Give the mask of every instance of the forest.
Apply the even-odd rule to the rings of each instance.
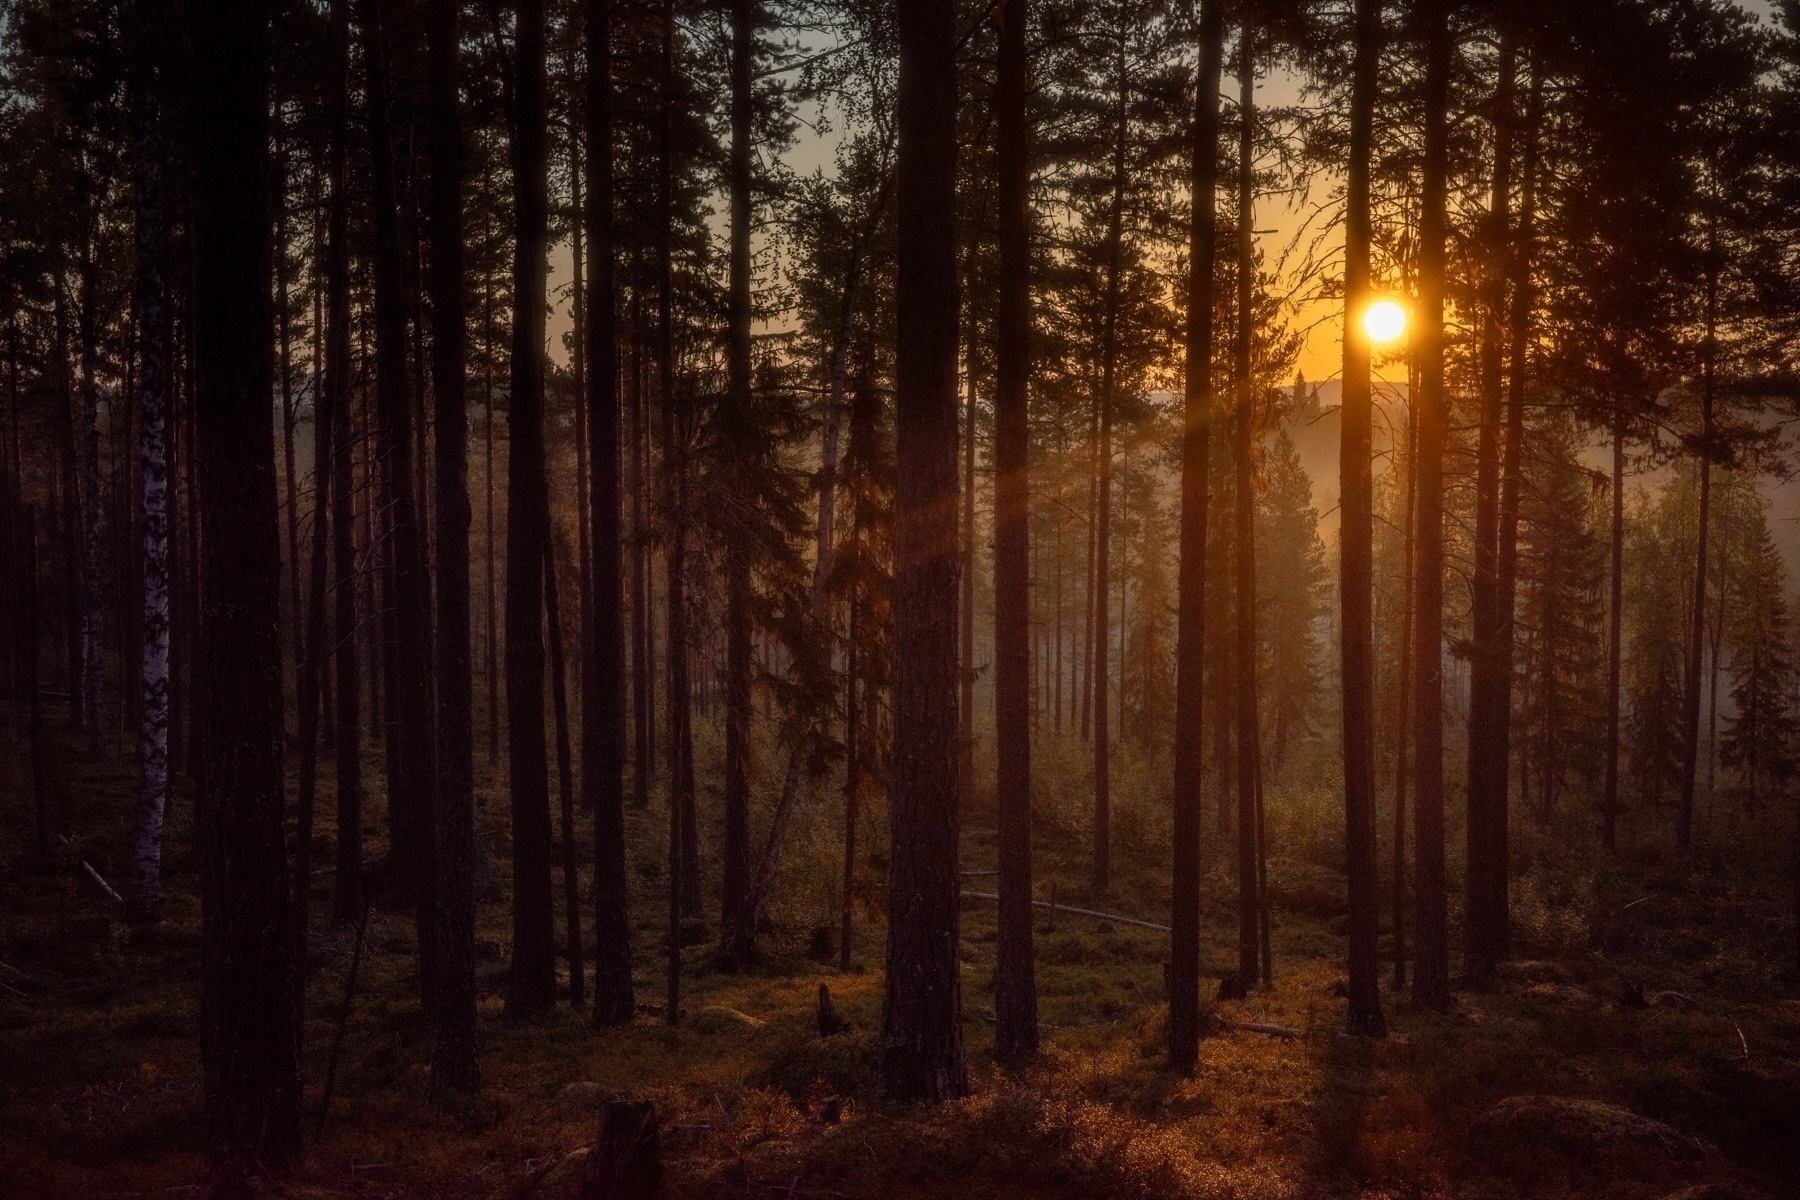
[[[1800,0],[0,0],[0,1194],[7,1197],[890,1198],[1005,1200],[1778,1200],[1800,1189]]]

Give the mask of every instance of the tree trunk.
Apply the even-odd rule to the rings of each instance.
[[[544,580],[553,720],[557,761],[566,939],[565,948],[569,964],[569,1003],[578,1013],[585,1005],[585,973],[580,926],[579,862],[574,841],[575,812],[573,755],[570,739],[563,628],[560,616],[560,595],[551,538],[544,541]]]
[[[1415,818],[1416,962],[1412,994],[1415,1005],[1436,1011],[1446,1011],[1450,1001],[1444,830],[1442,628],[1442,596],[1444,563],[1443,458],[1446,424],[1444,309],[1449,78],[1453,53],[1446,0],[1427,0],[1422,25],[1425,47],[1425,123],[1417,314],[1414,343],[1419,372],[1414,667],[1414,736],[1417,749]]]
[[[202,1054],[205,1082],[203,1126],[213,1195],[247,1195],[249,1174],[283,1175],[300,1160],[300,1018],[283,809],[279,543],[274,452],[268,149],[270,63],[267,6],[257,0],[199,0],[193,11],[193,60],[204,67],[209,86],[196,94],[195,355],[203,567],[201,605],[202,788],[198,800],[202,907]]]
[[[1702,407],[1698,457],[1698,522],[1692,594],[1684,676],[1683,759],[1676,834],[1678,848],[1685,853],[1691,846],[1697,770],[1702,656],[1704,640],[1711,503],[1711,468],[1715,441],[1714,411],[1718,310],[1718,254],[1716,216],[1710,216],[1707,241],[1701,400]]]
[[[1469,721],[1467,727],[1467,802],[1465,896],[1465,969],[1472,985],[1489,986],[1504,952],[1508,881],[1504,760],[1498,740],[1502,689],[1511,682],[1501,678],[1501,618],[1498,605],[1499,573],[1500,442],[1503,413],[1503,338],[1510,228],[1516,62],[1515,41],[1509,29],[1501,37],[1493,118],[1495,146],[1492,191],[1486,234],[1487,263],[1479,286],[1479,426],[1477,454]]]
[[[106,719],[103,683],[104,653],[103,605],[101,594],[101,518],[97,368],[99,314],[94,241],[90,232],[84,256],[78,324],[81,413],[81,459],[80,472],[79,630],[81,641],[81,671],[79,681],[71,680],[71,691],[78,687],[81,693],[82,722],[87,731],[90,754],[102,753]]]
[[[1616,828],[1618,809],[1621,700],[1621,658],[1623,611],[1623,528],[1624,506],[1623,489],[1625,454],[1625,409],[1622,399],[1615,401],[1612,435],[1612,460],[1609,613],[1607,641],[1607,723],[1602,811],[1604,843],[1609,852],[1616,849]]]
[[[1496,728],[1492,763],[1494,797],[1500,809],[1494,826],[1501,840],[1500,874],[1495,893],[1495,948],[1502,959],[1511,953],[1509,881],[1509,809],[1518,555],[1517,550],[1522,481],[1526,382],[1530,366],[1531,277],[1543,83],[1542,67],[1534,57],[1524,130],[1523,173],[1518,225],[1511,256],[1512,292],[1508,334],[1510,368],[1498,545],[1495,640],[1497,658],[1493,718]]]
[[[352,416],[351,304],[349,288],[348,178],[349,0],[333,0],[328,38],[330,62],[328,177],[330,192],[324,271],[326,278],[326,354],[321,396],[334,415],[331,437],[321,439],[319,423],[315,422],[315,484],[320,475],[319,453],[331,456],[323,476],[329,480],[334,591],[334,625],[337,741],[336,746],[336,829],[333,922],[342,925],[358,920],[362,909],[362,753],[358,599],[360,576],[357,559]],[[318,550],[318,519],[315,515],[315,554]],[[324,499],[314,501],[323,513]]]
[[[1373,527],[1370,452],[1372,447],[1373,391],[1370,382],[1370,349],[1361,318],[1370,301],[1370,174],[1382,45],[1381,0],[1357,0],[1355,7],[1355,62],[1350,95],[1350,160],[1345,202],[1345,375],[1343,379],[1343,421],[1337,466],[1340,494],[1339,562],[1345,763],[1345,844],[1350,862],[1350,1006],[1344,1022],[1348,1033],[1378,1038],[1389,1029],[1381,1010],[1380,913],[1375,875],[1375,672],[1372,625]],[[1406,735],[1402,731],[1395,787],[1395,922],[1395,980],[1404,978],[1404,937],[1400,931],[1400,881],[1407,873],[1399,811],[1406,809]],[[1408,492],[1406,567],[1413,565],[1412,491]],[[1409,455],[1408,487],[1417,481],[1417,455]],[[1399,714],[1403,730],[1407,707],[1402,703]],[[1411,632],[1411,599],[1408,595],[1408,628]],[[1409,669],[1402,650],[1402,676]]]
[[[417,509],[411,399],[408,388],[404,267],[389,130],[384,0],[361,0],[360,14],[372,172],[378,444],[391,539],[388,601],[394,633],[388,702],[397,758],[389,760],[390,802],[400,809],[392,827],[399,837],[392,849],[397,884],[415,904],[421,994],[429,1013],[435,977],[435,775],[434,714],[430,709],[431,605]]]
[[[691,695],[685,590],[687,518],[685,431],[677,411],[673,333],[673,137],[675,16],[671,0],[664,0],[661,31],[663,41],[659,83],[657,267],[658,272],[657,357],[659,403],[663,432],[663,464],[669,520],[665,591],[668,756],[670,805],[679,815],[681,910],[697,916],[702,909],[691,721]]]
[[[1403,534],[1403,615],[1395,713],[1397,746],[1394,784],[1393,883],[1394,991],[1407,988],[1406,949],[1406,909],[1407,905],[1406,834],[1407,787],[1411,776],[1408,761],[1413,675],[1413,646],[1415,615],[1415,542],[1417,495],[1417,443],[1418,431],[1416,393],[1409,389],[1405,470],[1406,501]],[[1373,772],[1371,763],[1370,780],[1372,788]]]
[[[1117,331],[1120,283],[1127,124],[1127,78],[1123,28],[1118,32],[1115,124],[1110,205],[1106,249],[1106,273],[1101,386],[1098,398],[1099,424],[1095,550],[1092,678],[1094,795],[1093,799],[1091,885],[1094,892],[1102,895],[1110,886],[1110,638],[1112,435],[1117,377]]]
[[[617,388],[614,280],[611,0],[586,0],[585,14],[588,61],[586,108],[587,227],[592,256],[586,311],[588,454],[591,467],[590,508],[593,625],[584,635],[582,760],[583,804],[593,812],[596,953],[595,1020],[603,1025],[630,1021],[634,1011],[627,901],[628,888],[623,807],[625,736],[621,542],[620,417]]]
[[[1252,361],[1256,267],[1254,231],[1255,23],[1246,6],[1239,48],[1240,62],[1236,330],[1234,349],[1235,420],[1233,425],[1235,614],[1236,657],[1234,682],[1237,770],[1238,980],[1248,992],[1260,975],[1260,888],[1258,884],[1256,794],[1259,751],[1259,723],[1256,670],[1253,426],[1256,395]]]
[[[853,584],[849,598],[849,606],[846,676],[846,759],[844,793],[845,814],[841,890],[841,928],[839,969],[846,974],[852,970],[852,940],[859,789],[861,774],[861,717],[858,687],[859,648],[857,642],[860,600],[857,588]]]
[[[998,13],[999,53],[996,89],[998,205],[1000,264],[996,351],[994,458],[995,699],[1000,910],[995,983],[995,1058],[1012,1063],[1038,1049],[1037,1003],[1032,942],[1030,659],[1031,576],[1028,394],[1030,377],[1030,173],[1031,129],[1028,108],[1027,0],[1003,0]]]
[[[506,580],[506,703],[513,846],[513,954],[506,1008],[519,1015],[551,1009],[555,1002],[554,924],[551,879],[552,842],[544,720],[543,561],[549,530],[544,437],[544,316],[547,234],[547,131],[544,0],[519,0],[513,65],[515,213],[514,312],[511,361]]]
[[[143,633],[140,734],[141,771],[133,846],[133,883],[128,892],[134,917],[153,921],[159,914],[163,824],[169,791],[169,541],[166,430],[163,222],[160,114],[153,91],[152,65],[141,41],[128,77],[135,192],[137,380],[143,532]],[[147,32],[147,5],[139,1],[127,10],[129,27],[138,36]],[[13,352],[13,412],[16,421],[17,397],[16,325]],[[18,707],[18,684],[13,689],[14,709]],[[14,531],[9,510],[7,535]]]
[[[967,1094],[961,1027],[958,940],[957,615],[957,290],[954,219],[956,175],[956,13],[951,0],[901,0],[898,12],[898,244],[896,382],[896,468],[893,605],[895,656],[893,691],[894,758],[890,805],[889,923],[881,1053],[884,1093],[891,1102],[943,1101]]]
[[[435,811],[437,967],[434,996],[431,1086],[434,1093],[477,1091],[480,1078],[476,1052],[473,740],[469,543],[471,512],[468,489],[467,330],[463,228],[464,149],[460,103],[459,7],[454,0],[427,0],[430,267],[429,272],[435,436],[436,625],[435,629],[437,800]]]
[[[1196,1066],[1200,1031],[1200,908],[1207,539],[1211,426],[1214,404],[1211,368],[1213,355],[1220,99],[1224,24],[1222,0],[1205,0],[1200,15],[1198,89],[1190,152],[1191,187],[1190,272],[1187,283],[1185,385],[1184,391],[1174,764],[1171,932],[1169,987],[1168,1061],[1171,1069],[1190,1075]]]
[[[724,828],[722,851],[721,927],[717,958],[721,969],[734,970],[747,965],[755,956],[754,916],[750,913],[749,793],[752,770],[752,643],[750,531],[735,530],[725,547],[726,705],[726,762],[723,786]],[[729,204],[730,218],[728,297],[726,431],[740,429],[752,420],[750,224],[752,218],[751,169],[753,111],[752,68],[755,8],[751,0],[731,0]],[[750,506],[748,467],[738,463],[733,472],[741,506]]]

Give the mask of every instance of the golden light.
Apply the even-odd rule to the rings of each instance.
[[[1393,299],[1382,299],[1375,302],[1366,309],[1362,318],[1362,327],[1365,334],[1372,343],[1379,344],[1391,343],[1403,336],[1407,325],[1407,315],[1405,309]]]

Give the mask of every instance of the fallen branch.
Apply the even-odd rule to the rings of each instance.
[[[1085,917],[1166,932],[1170,931],[1170,926],[1119,915],[1074,907],[1049,901],[1032,900],[1033,907],[1048,909],[1053,913],[1059,911]],[[962,898],[999,902],[998,894],[965,891],[961,893]]]
[[[1304,1038],[1304,1032],[1295,1028],[1257,1022],[1247,1022],[1225,1021],[1227,1027],[1241,1031],[1261,1034],[1284,1039],[1297,1040]]]
[[[1610,920],[1637,906],[1659,898],[1664,894],[1661,893],[1653,893],[1625,905],[1609,914],[1606,919]]]
[[[122,905],[126,902],[123,898],[91,864],[87,859],[79,859],[81,865],[85,872],[102,890],[112,900]],[[68,836],[58,833],[58,837],[63,846],[72,846],[73,842]]]

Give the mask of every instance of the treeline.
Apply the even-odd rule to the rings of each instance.
[[[435,1090],[477,1088],[474,940],[477,766],[504,770],[512,835],[510,1013],[552,1007],[566,953],[568,1000],[609,1024],[634,1015],[626,808],[666,804],[666,1020],[679,1021],[683,922],[718,904],[717,967],[750,967],[796,820],[841,829],[842,955],[867,878],[886,888],[888,964],[882,1075],[894,1100],[944,1099],[966,1091],[957,975],[958,831],[994,765],[1000,903],[995,1052],[1011,1061],[1037,1046],[1030,921],[1035,750],[1083,759],[1094,894],[1110,887],[1117,805],[1153,810],[1171,831],[1170,1066],[1197,1061],[1202,845],[1224,848],[1238,878],[1238,989],[1271,980],[1266,809],[1283,777],[1342,771],[1351,1032],[1379,1036],[1382,911],[1390,912],[1395,979],[1425,1008],[1449,1005],[1453,928],[1476,986],[1510,954],[1510,833],[1520,821],[1693,847],[1698,803],[1730,792],[1749,810],[1787,797],[1796,710],[1786,582],[1757,479],[1782,471],[1793,368],[1800,28],[1760,25],[1726,0],[1205,2],[731,3],[403,0],[13,0],[4,7],[0,284],[5,296],[4,663],[12,716],[40,761],[46,708],[62,699],[93,754],[137,753],[143,767],[128,903],[154,920],[171,781],[191,781],[204,892],[208,1138],[219,1172],[278,1171],[299,1154],[297,1044],[314,871],[331,868],[330,921],[355,923],[378,885],[414,908]],[[1297,441],[1325,417],[1339,425],[1336,576]],[[1319,310],[1344,322],[1335,406],[1295,373]],[[1405,341],[1376,345],[1362,318],[1383,297],[1411,310]],[[1121,755],[1167,782],[1150,796],[1114,796]],[[699,802],[714,730],[722,746],[718,829]],[[1291,240],[1259,228],[1282,203],[1307,214]],[[65,832],[37,771],[39,843]],[[546,313],[567,307],[572,329],[551,356]],[[869,812],[886,810],[888,850],[870,853]],[[374,810],[386,819],[385,856],[363,844]],[[796,171],[797,151],[821,149],[831,169]]]

